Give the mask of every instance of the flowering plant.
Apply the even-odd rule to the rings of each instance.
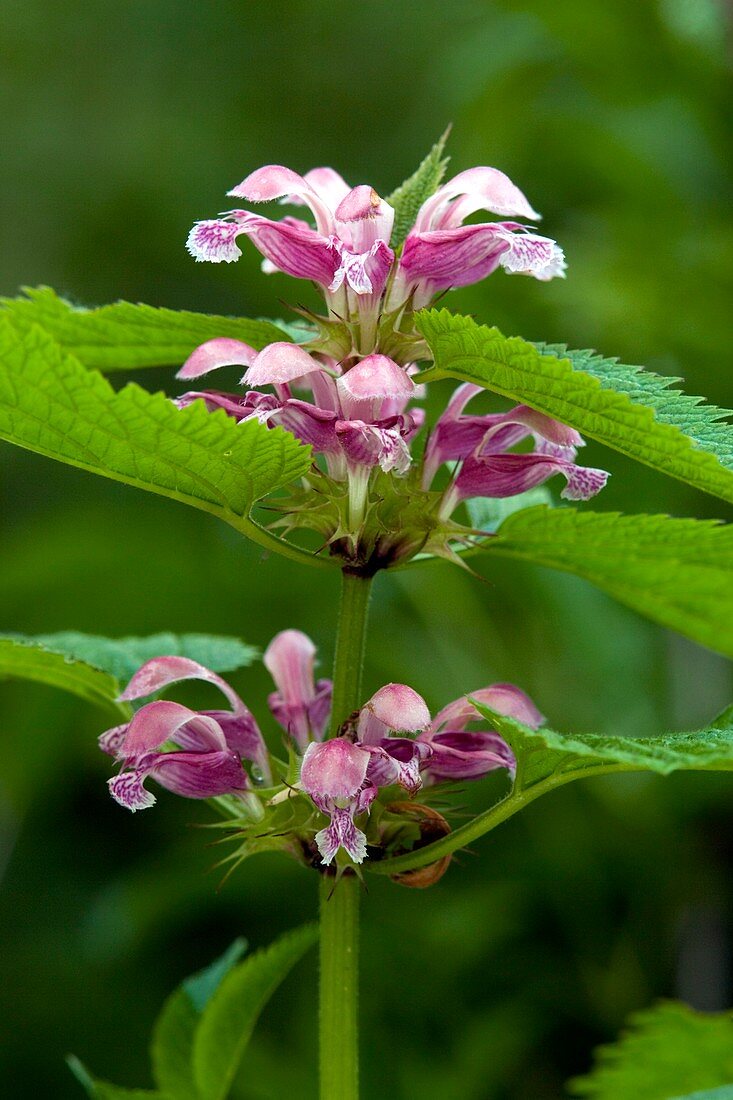
[[[361,683],[370,590],[376,575],[438,556],[468,570],[476,553],[533,561],[583,576],[649,618],[727,654],[733,652],[731,597],[721,596],[720,580],[731,576],[731,529],[704,521],[583,510],[607,483],[608,471],[577,461],[587,437],[729,501],[733,498],[729,438],[719,411],[668,387],[670,381],[594,354],[527,342],[432,306],[443,293],[503,271],[545,281],[566,274],[562,248],[524,224],[539,217],[521,191],[495,167],[472,168],[443,183],[446,161],[441,139],[410,179],[385,200],[369,185],[350,186],[330,167],[301,175],[276,164],[255,170],[229,194],[250,203],[281,201],[307,216],[275,219],[240,208],[194,225],[187,246],[196,261],[229,263],[241,256],[238,239],[247,236],[263,257],[263,268],[313,282],[323,294],[324,312],[301,309],[298,325],[173,313],[124,304],[89,311],[74,309],[45,289],[5,304],[0,323],[0,436],[23,447],[207,510],[259,544],[302,565],[340,572],[341,591],[332,678],[315,679],[315,644],[301,630],[283,630],[262,657],[275,686],[266,703],[282,734],[282,750],[261,731],[257,699],[250,708],[219,673],[237,664],[202,659],[189,643],[136,660],[122,690],[110,674],[99,639],[88,648],[11,637],[0,643],[1,671],[64,685],[103,704],[117,716],[99,743],[118,769],[108,782],[112,798],[133,812],[154,806],[153,783],[180,797],[208,800],[229,843],[228,868],[265,849],[285,853],[320,881],[322,1097],[344,1100],[357,1095],[356,974],[358,895],[366,874],[386,875],[399,885],[425,889],[447,873],[452,855],[548,791],[582,776],[638,770],[731,769],[733,725],[728,711],[700,732],[629,737],[556,733],[521,688],[502,682],[466,691],[432,716],[426,700],[410,685],[389,682],[368,695]],[[236,1017],[246,1037],[265,998],[316,937],[309,926],[243,964],[231,955],[184,1028],[166,1017],[168,1056],[155,1066],[159,1097],[226,1095],[243,1048],[219,1022]],[[185,387],[225,367],[245,368],[240,390],[193,389],[163,397],[130,385],[115,393],[101,372],[156,364],[175,366]],[[493,772],[501,773],[506,794],[476,816],[456,826],[457,791]],[[196,709],[162,696],[185,681],[209,684],[225,696],[227,709]],[[435,417],[421,403],[445,379],[457,383]],[[92,1096],[108,1089],[76,1067]],[[557,474],[561,479],[560,505],[549,493]],[[501,219],[469,222],[480,211]]]

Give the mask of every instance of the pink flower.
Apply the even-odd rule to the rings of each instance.
[[[367,185],[351,189],[336,172],[328,168],[313,169],[303,177],[283,166],[268,165],[253,172],[228,194],[254,202],[279,200],[309,207],[315,219],[315,230],[302,220],[291,217],[276,221],[242,210],[227,211],[217,219],[195,223],[186,245],[195,259],[212,262],[233,262],[242,254],[235,240],[243,234],[248,236],[264,257],[269,270],[279,270],[296,277],[313,280],[322,286],[330,303],[341,301],[347,288],[356,295],[381,295],[394,257],[388,244],[395,212]]]
[[[511,717],[535,730],[544,722],[544,718],[526,694],[511,684],[494,684],[461,697],[448,705],[437,714],[425,732],[418,739],[431,747],[432,752],[424,768],[434,782],[477,779],[498,768],[506,768],[513,776],[516,766],[514,756],[509,746],[494,730],[468,730],[468,724],[485,721],[469,700],[473,699],[499,713]]]
[[[330,818],[330,824],[316,834],[315,840],[324,865],[330,864],[341,846],[355,863],[361,863],[366,855],[366,835],[355,825],[354,818],[368,809],[378,792],[376,786],[367,783],[367,771],[370,761],[370,753],[341,737],[321,743],[313,742],[308,746],[301,765],[300,786],[310,797],[318,810]]]
[[[565,477],[567,484],[561,495],[565,499],[586,500],[598,493],[606,484],[609,474],[599,469],[579,466],[576,461],[577,448],[584,445],[582,437],[573,429],[526,406],[518,405],[506,413],[469,416],[463,411],[470,400],[482,391],[480,386],[464,384],[457,388],[444,412],[437,421],[426,447],[423,471],[423,488],[429,488],[438,469],[444,462],[461,462],[441,503],[441,515],[448,517],[461,501],[473,497],[501,498],[515,496],[543,483],[558,473]],[[532,436],[535,450],[529,454],[508,453],[507,449]]]
[[[269,782],[271,778],[267,751],[253,716],[239,697],[222,678],[194,661],[182,657],[170,656],[151,659],[137,671],[120,697],[124,701],[138,700],[181,680],[200,679],[216,685],[230,701],[231,710],[194,711],[175,702],[158,701],[142,706],[129,723],[106,731],[99,739],[100,748],[121,762],[122,772],[109,781],[109,789],[116,801],[133,811],[153,806],[155,798],[143,785],[148,775],[174,793],[193,798],[208,798],[226,794],[242,795],[250,786],[241,760],[251,761],[257,770],[259,781]],[[171,752],[165,748],[167,743],[177,747]]]
[[[390,294],[390,304],[395,307],[412,296],[414,309],[426,305],[437,292],[447,288],[463,286],[479,281],[501,266],[511,273],[527,274],[544,281],[564,274],[565,264],[563,252],[553,240],[528,232],[525,226],[515,221],[494,222],[465,226],[465,218],[479,210],[485,210],[503,217],[520,217],[535,220],[539,217],[520,190],[499,170],[487,167],[477,167],[460,173],[441,187],[421,207],[403,248],[398,273]]]
[[[310,741],[322,739],[328,724],[331,704],[332,682],[327,679],[314,680],[314,672],[316,648],[311,639],[298,630],[285,630],[276,635],[265,652],[263,660],[278,689],[269,695],[268,704],[276,720],[293,739],[300,750],[304,752]]]

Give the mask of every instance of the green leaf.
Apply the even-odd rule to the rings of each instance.
[[[269,343],[291,339],[290,335],[269,321],[215,316],[120,302],[97,308],[88,309],[74,306],[47,287],[23,288],[25,297],[0,298],[0,309],[4,309],[20,331],[28,332],[34,324],[40,325],[66,350],[70,352],[85,366],[106,371],[114,371],[156,366],[180,366],[197,346],[214,337],[236,338],[260,349]]]
[[[533,730],[474,701],[476,708],[511,746],[517,760],[517,788],[525,790],[551,778],[563,782],[589,772],[596,774],[605,771],[650,771],[665,775],[677,770],[733,770],[733,722],[722,725],[719,718],[714,725],[699,731],[671,733],[642,737],[610,736],[595,734],[561,734],[547,727]]]
[[[225,976],[240,959],[246,950],[246,941],[238,938],[224,955],[199,973],[185,980],[166,1002],[155,1024],[151,1047],[151,1056],[154,1080],[160,1089],[179,1100],[195,1100],[199,1095],[194,1076],[192,1057],[196,1030],[205,1007]]]
[[[511,497],[499,498],[490,498],[480,497],[468,499],[466,505],[470,520],[474,528],[494,534],[508,518],[518,512],[542,505],[553,507],[554,501],[551,493],[547,486],[541,485]],[[491,547],[492,543],[487,542],[479,544],[483,548]]]
[[[48,649],[34,639],[25,639],[18,636],[0,635],[0,679],[23,679],[46,684],[78,696],[108,711],[114,711],[117,716],[129,714],[129,707],[114,702],[121,691],[117,679],[109,673],[87,663]]]
[[[581,576],[639,613],[718,652],[733,656],[733,526],[716,522],[655,516],[588,512],[567,508],[536,507],[508,516],[495,535],[479,544],[486,553],[528,561]]]
[[[627,1097],[634,1100],[691,1100],[690,1091],[696,1099],[701,1090],[716,1089],[713,1093],[702,1091],[703,1096],[722,1100],[733,1093],[733,1012],[707,1014],[695,1011],[683,1004],[668,1002],[632,1016],[629,1022],[630,1027],[616,1044],[602,1047],[596,1051],[596,1064],[591,1074],[569,1082],[569,1090],[572,1095],[600,1100],[616,1100]]]
[[[229,973],[208,1003],[196,1033],[193,1060],[197,1085],[202,1100],[223,1100],[228,1092],[258,1017],[275,990],[296,963],[318,939],[317,925],[306,925],[283,936],[268,948],[257,952]]]
[[[66,655],[106,671],[122,683],[126,683],[142,664],[154,657],[176,655],[194,660],[215,672],[223,673],[246,667],[256,659],[258,651],[235,638],[200,634],[185,634],[161,633],[145,637],[133,637],[114,639],[74,632],[59,633],[33,636],[7,635],[22,643],[39,645],[47,650]]]
[[[729,501],[733,501],[733,433],[729,424],[720,421],[731,414],[670,387],[676,380],[601,357],[590,351],[567,352],[563,346],[534,345],[518,337],[506,338],[498,329],[476,324],[471,318],[452,315],[446,310],[430,310],[417,315],[416,322],[431,349],[436,364],[418,376],[425,381],[446,377],[469,381],[526,404],[647,465]]]
[[[443,153],[450,131],[450,126],[432,148],[413,174],[388,196],[385,201],[395,209],[394,225],[390,241],[391,245],[395,250],[401,246],[413,224],[421,205],[436,192],[441,183],[450,157],[443,158]]]
[[[267,547],[312,563],[316,559],[258,527],[248,516],[254,502],[303,475],[310,466],[310,448],[300,444],[293,435],[279,428],[269,429],[255,420],[238,425],[221,410],[209,414],[201,401],[179,410],[161,393],[151,394],[132,383],[116,393],[101,374],[86,369],[37,326],[25,333],[19,333],[6,318],[0,318],[0,439],[96,473],[193,505],[220,518]]]
[[[166,1093],[141,1089],[130,1089],[112,1084],[93,1077],[82,1063],[74,1056],[68,1056],[66,1060],[70,1071],[83,1087],[91,1100],[177,1100],[172,1096]]]

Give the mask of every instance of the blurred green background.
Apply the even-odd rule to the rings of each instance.
[[[500,274],[449,299],[450,306],[524,336],[599,349],[685,378],[687,388],[723,405],[733,402],[727,332],[730,301],[730,45],[725,0],[448,2],[235,2],[3,0],[1,293],[43,281],[83,305],[119,298],[222,313],[282,316],[285,301],[306,301],[309,289],[282,276],[264,278],[252,248],[236,266],[195,265],[182,247],[191,223],[228,207],[225,192],[259,164],[334,165],[353,183],[369,181],[384,195],[409,174],[449,120],[454,170],[485,163],[501,167],[523,188],[569,256],[568,280],[544,284]],[[614,1035],[627,1013],[661,996],[678,996],[703,1009],[731,1006],[731,778],[692,775],[599,780],[557,792],[479,843],[426,893],[369,878],[364,904],[363,1095],[450,1100],[541,1100],[562,1095],[562,1081],[587,1067],[593,1045]],[[133,816],[113,804],[106,792],[107,763],[95,747],[105,717],[80,703],[34,685],[1,685],[0,930],[0,1077],[6,1097],[80,1097],[61,1059],[72,1050],[101,1076],[129,1085],[149,1083],[145,1038],[158,1006],[180,978],[208,962],[241,933],[256,947],[315,912],[316,876],[273,857],[254,859],[220,891],[208,834],[189,826],[210,820],[206,807],[163,795],[154,812]],[[115,636],[171,630],[236,634],[259,646],[288,624],[309,631],[331,662],[337,579],[268,558],[204,515],[2,445],[0,557],[0,629],[32,633],[74,629]],[[700,725],[731,700],[731,670],[722,659],[646,623],[580,581],[527,566],[492,563],[486,584],[441,564],[377,580],[365,691],[392,679],[409,681],[436,707],[466,691],[501,679],[528,690],[557,729],[641,733]],[[262,1019],[235,1094],[243,1100],[315,1095],[315,963],[311,958],[288,981]],[[586,457],[615,475],[593,507],[727,518],[720,504],[592,444]],[[258,666],[231,677],[274,738],[264,703],[268,680]],[[484,806],[499,790],[492,780],[473,786],[465,805]],[[170,372],[148,371],[141,383],[171,390]]]

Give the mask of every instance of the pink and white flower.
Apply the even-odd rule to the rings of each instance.
[[[262,783],[271,781],[268,753],[252,714],[237,694],[221,677],[191,659],[175,656],[165,656],[149,660],[137,671],[120,697],[121,701],[133,701],[155,693],[172,684],[191,679],[207,681],[218,687],[230,702],[231,710],[195,711],[172,701],[160,700],[143,705],[128,723],[106,731],[98,740],[101,749],[121,762],[122,770],[107,783],[112,796],[122,805],[133,811],[154,805],[156,797],[143,786],[148,776],[172,792],[191,798],[208,798],[226,794],[244,796],[251,784],[241,761],[250,761],[257,770],[257,777]]]
[[[301,751],[305,751],[311,740],[321,740],[327,728],[331,706],[332,682],[328,679],[314,680],[316,647],[308,636],[298,630],[281,631],[270,643],[263,656],[264,663],[276,684],[277,690],[269,695],[268,704],[275,718]]]

